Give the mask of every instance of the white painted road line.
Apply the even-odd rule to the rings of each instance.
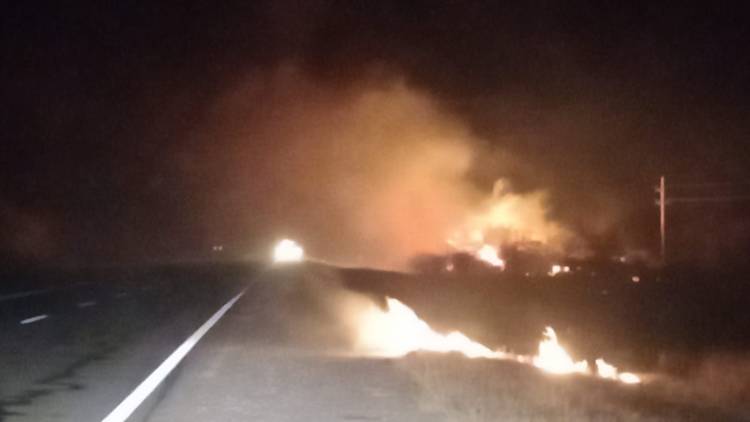
[[[20,321],[20,324],[23,325],[32,323],[48,318],[48,314],[43,314],[25,319]]]
[[[86,301],[84,302],[80,302],[75,305],[79,308],[84,308],[93,306],[97,304],[97,302],[95,301]]]
[[[39,290],[34,290],[12,293],[13,294],[0,295],[0,302],[5,301],[17,299],[31,296],[43,294],[51,292],[56,289],[37,289]]]
[[[74,285],[63,288],[52,288],[32,290],[2,295],[0,295],[0,302],[17,299],[44,294],[86,286],[93,283],[79,283]]]
[[[224,305],[214,314],[187,339],[132,392],[108,415],[101,422],[116,422],[125,421],[137,408],[158,386],[182,360],[198,342],[219,320],[234,304],[245,293],[245,289]]]

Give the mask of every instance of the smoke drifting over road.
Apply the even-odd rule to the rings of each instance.
[[[296,67],[288,64],[268,73],[254,73],[228,91],[213,107],[204,132],[196,135],[196,144],[202,147],[181,152],[201,164],[200,173],[221,176],[208,182],[217,187],[204,204],[209,215],[207,231],[231,237],[238,227],[227,227],[226,221],[236,221],[241,231],[252,233],[263,247],[282,235],[298,239],[312,256],[338,263],[400,269],[416,254],[446,252],[471,245],[454,240],[490,231],[496,233],[488,240],[535,240],[562,248],[566,231],[547,219],[544,197],[541,191],[523,195],[500,189],[492,195],[492,186],[478,186],[470,180],[482,144],[461,121],[440,108],[430,96],[411,88],[398,76],[371,76],[342,87],[322,83],[305,75]],[[494,168],[496,175],[503,175],[503,168]],[[212,192],[210,184],[200,189]]]

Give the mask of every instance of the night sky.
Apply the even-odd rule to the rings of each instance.
[[[81,264],[196,259],[211,256],[211,245],[222,244],[234,255],[259,254],[279,235],[298,236],[328,259],[349,250],[363,262],[368,249],[388,248],[410,222],[434,217],[422,231],[442,226],[453,214],[444,210],[453,196],[467,192],[466,185],[489,192],[495,179],[506,178],[515,193],[544,191],[548,196],[548,218],[575,233],[594,250],[655,249],[658,230],[653,188],[662,173],[675,183],[728,182],[731,195],[750,192],[750,24],[741,9],[716,1],[702,6],[600,5],[601,2],[523,2],[525,6],[509,6],[500,2],[33,2],[3,5],[0,19],[0,254],[7,261]],[[381,181],[409,166],[407,163],[431,161],[430,140],[424,145],[420,135],[443,136],[445,133],[472,139],[464,143],[473,153],[471,165],[454,167],[462,180],[456,190],[441,188],[455,182],[445,175],[443,155],[422,169],[450,181],[435,180],[435,187],[414,175],[414,188],[392,191]],[[690,212],[711,216],[711,228],[683,214],[677,231],[716,232],[717,220],[734,234],[732,247],[748,244],[747,206],[737,203]],[[403,140],[367,141],[370,132],[407,134]],[[329,141],[343,133],[357,147]],[[400,121],[398,129],[383,128],[380,122]],[[362,93],[386,92],[359,103]],[[407,208],[406,220],[387,211]],[[415,251],[433,239],[414,241]],[[412,194],[420,206],[404,205]],[[364,219],[378,223],[360,231]],[[451,151],[450,141],[434,150]]]

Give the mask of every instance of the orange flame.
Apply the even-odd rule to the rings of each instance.
[[[539,344],[539,348],[538,355],[533,358],[533,365],[548,372],[559,374],[579,373],[588,374],[588,363],[585,361],[574,362],[568,353],[559,345],[555,331],[550,327],[546,327],[544,334],[545,338]]]
[[[455,331],[445,335],[436,332],[411,309],[396,299],[387,298],[387,311],[383,311],[374,306],[362,314],[358,343],[360,347],[375,355],[391,357],[399,357],[415,351],[450,352],[459,352],[470,358],[502,358],[503,354],[499,352],[494,352],[485,346],[470,339],[460,332]]]
[[[550,327],[546,327],[543,340],[539,344],[538,354],[530,357],[492,349],[471,339],[458,331],[442,334],[435,331],[410,308],[395,298],[386,297],[387,310],[383,310],[371,303],[365,310],[360,310],[356,317],[356,324],[358,331],[357,343],[358,349],[370,356],[393,357],[401,357],[415,351],[424,351],[444,353],[449,352],[458,352],[470,358],[504,359],[529,364],[547,372],[555,374],[570,374],[574,373],[592,375],[586,360],[576,362],[559,343],[555,331]],[[596,359],[597,377],[609,379],[629,384],[639,383],[640,379],[637,375],[627,372],[619,373],[617,368],[601,359]]]
[[[476,257],[481,260],[491,265],[491,266],[503,269],[505,268],[505,262],[499,255],[497,248],[487,244],[484,244],[476,253]]]
[[[597,375],[602,378],[610,379],[619,381],[628,384],[636,384],[641,382],[640,377],[632,373],[626,372],[619,373],[615,366],[609,364],[603,359],[600,358],[595,361],[597,368]]]

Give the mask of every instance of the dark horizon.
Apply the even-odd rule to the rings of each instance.
[[[658,251],[658,216],[653,188],[662,174],[672,183],[727,183],[729,196],[750,193],[747,153],[750,59],[745,50],[750,36],[742,11],[719,4],[681,7],[554,2],[525,6],[500,6],[493,3],[419,2],[405,6],[397,2],[236,2],[219,6],[143,4],[109,6],[78,1],[59,5],[6,4],[2,12],[3,152],[0,156],[0,257],[7,262],[66,263],[138,262],[211,257],[211,246],[221,244],[234,254],[261,256],[276,237],[297,236],[323,257],[361,259],[369,247],[404,255],[435,244],[427,229],[444,227],[460,210],[444,209],[457,198],[476,204],[478,193],[489,194],[496,179],[505,179],[515,194],[545,193],[547,218],[602,255],[637,250]],[[671,207],[674,241],[688,261],[697,257],[712,265],[743,261],[750,238],[746,201]],[[438,162],[424,174],[456,172],[460,184],[429,197],[423,192],[454,183],[453,177],[430,184],[420,176],[402,190],[391,190],[393,174],[413,163]],[[370,140],[368,134],[399,118],[396,133],[408,135],[402,140]],[[427,156],[433,151],[453,157],[468,151],[473,159],[466,166]],[[462,137],[460,145],[423,143],[421,135]],[[702,197],[726,192],[701,189],[681,195]],[[351,105],[370,94],[376,97],[359,109]],[[348,138],[340,145],[327,139],[341,135]],[[394,158],[406,147],[409,160]],[[377,262],[390,262],[394,257],[382,255]],[[402,236],[417,240],[405,246]]]

